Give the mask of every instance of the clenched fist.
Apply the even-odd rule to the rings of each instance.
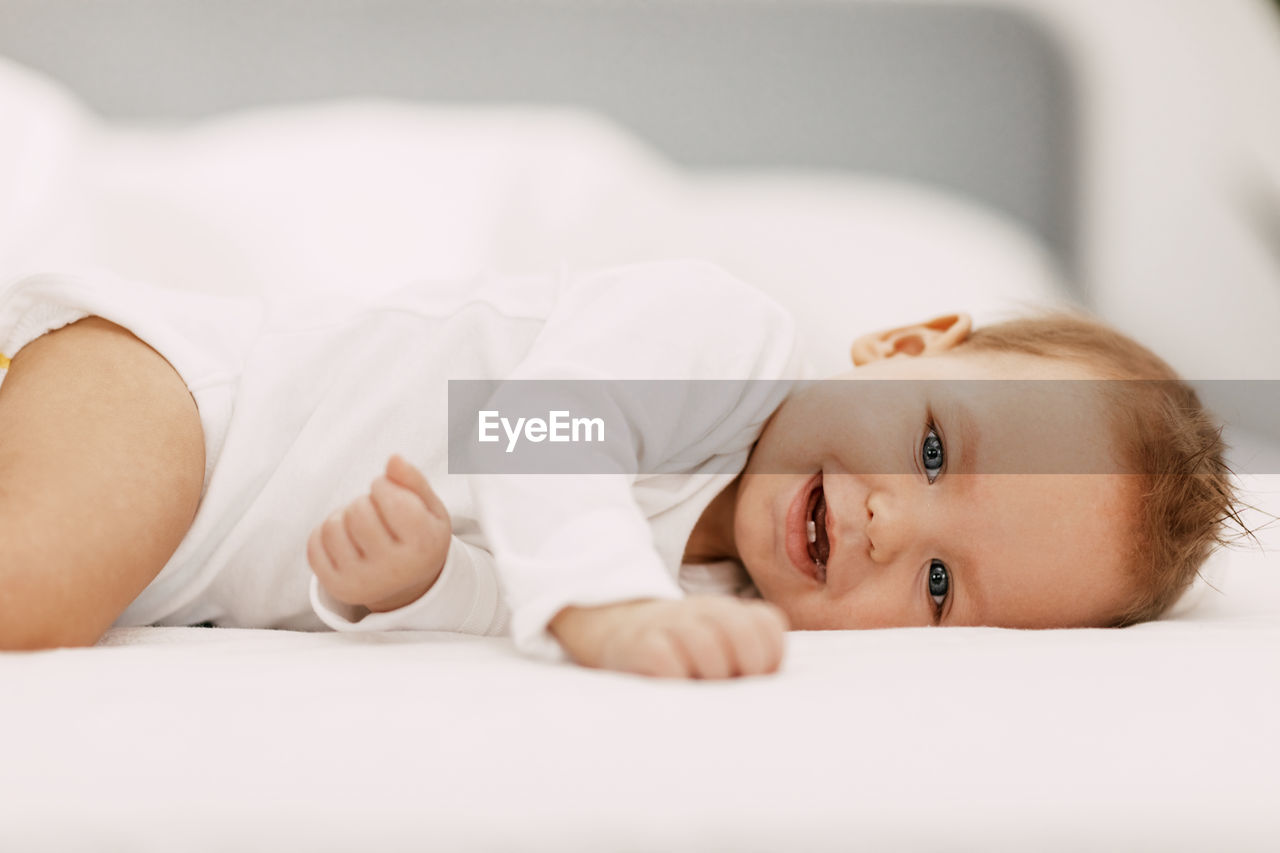
[[[712,596],[696,596],[678,600],[649,599],[595,607],[566,607],[550,622],[550,630],[574,661],[587,666],[662,677],[714,679],[771,673],[778,669],[782,660],[787,619],[779,608],[764,601]]]
[[[448,511],[429,486],[423,474],[398,455],[391,456],[384,475],[373,480],[370,492],[338,511],[313,530],[307,542],[307,559],[321,586],[336,600],[349,605],[362,605],[375,612],[393,610],[417,600],[435,583],[443,568],[450,547],[451,527]]]

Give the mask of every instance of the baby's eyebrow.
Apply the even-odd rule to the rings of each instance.
[[[959,437],[959,455],[957,467],[957,473],[966,474],[973,474],[977,466],[980,430],[977,421],[970,408],[958,399],[954,399],[952,408],[953,420],[956,429],[954,434]]]

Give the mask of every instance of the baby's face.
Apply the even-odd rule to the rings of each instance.
[[[1131,590],[1123,567],[1137,505],[1133,477],[1120,473],[1098,391],[1087,383],[965,383],[958,379],[1095,379],[1085,369],[1068,363],[1011,353],[967,353],[962,347],[936,356],[886,358],[794,394],[771,417],[744,472],[733,517],[737,552],[764,598],[782,607],[795,629],[840,629],[943,624],[1038,628],[1103,626],[1123,607]],[[815,544],[808,541],[807,521],[824,528]],[[860,383],[875,379],[938,381]]]

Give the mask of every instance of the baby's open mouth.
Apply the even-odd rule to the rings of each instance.
[[[808,554],[815,564],[818,580],[825,583],[827,561],[830,554],[830,545],[826,527],[826,506],[824,490],[820,479],[809,499],[806,516],[807,522]]]

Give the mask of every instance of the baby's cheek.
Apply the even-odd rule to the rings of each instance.
[[[836,594],[829,588],[803,591],[775,602],[787,612],[793,630],[854,630],[921,626],[929,624],[923,616],[914,612],[894,598],[887,598],[871,585]]]
[[[780,608],[786,616],[791,630],[828,630],[842,626],[847,621],[839,618],[830,601],[825,599],[824,590],[798,589],[781,584],[778,589],[772,590],[770,594],[761,589],[761,593],[764,598]]]
[[[772,528],[768,504],[768,494],[761,488],[760,477],[747,477],[739,493],[734,522],[734,535],[736,549],[749,572],[769,559],[776,535]]]

